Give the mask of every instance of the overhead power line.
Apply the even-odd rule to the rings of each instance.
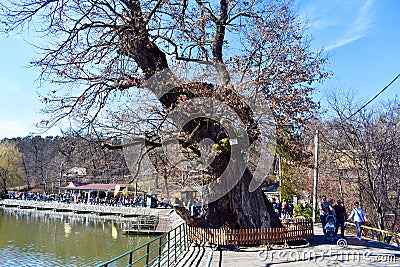
[[[383,92],[393,84],[400,76],[400,74],[399,74],[386,86],[377,94],[370,100],[361,107],[355,112],[348,117],[348,119],[350,118],[359,112],[374,100]]]

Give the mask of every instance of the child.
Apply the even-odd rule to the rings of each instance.
[[[335,231],[335,227],[334,222],[331,218],[325,226],[325,230],[328,231],[332,230]]]

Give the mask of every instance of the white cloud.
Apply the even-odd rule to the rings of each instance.
[[[332,50],[336,48],[340,47],[357,40],[363,37],[363,35],[354,35],[346,38],[344,38],[340,40],[334,44],[326,47],[325,50],[328,51]]]
[[[375,0],[349,0],[345,1],[341,0],[319,1],[315,0],[298,0],[296,3],[299,9],[300,16],[304,19],[308,19],[308,25],[315,41],[320,45],[324,46],[326,50],[331,50],[350,43],[353,42],[370,34],[373,24],[374,14],[373,5]]]
[[[326,47],[327,51],[340,47],[364,37],[367,36],[372,28],[373,15],[371,6],[372,7],[374,0],[366,0],[357,11],[357,15],[353,23],[348,27],[344,30],[344,34],[333,44]]]

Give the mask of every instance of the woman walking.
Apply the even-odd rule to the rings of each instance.
[[[359,204],[359,202],[355,202],[354,204],[354,208],[351,213],[347,220],[348,221],[350,221],[351,218],[354,217],[354,222],[357,228],[357,239],[360,240],[361,240],[361,226],[363,222],[367,221],[365,212],[362,209]]]

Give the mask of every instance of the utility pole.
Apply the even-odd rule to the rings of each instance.
[[[318,149],[319,145],[318,136],[319,134],[317,129],[315,133],[314,146],[315,150],[314,155],[314,178],[313,197],[313,214],[312,219],[314,224],[316,220],[317,204],[317,197],[318,189],[317,191],[318,185]]]
[[[281,161],[281,157],[282,156],[278,155],[278,171],[279,187],[279,202],[282,202],[282,195],[281,191],[282,181],[282,174]]]
[[[165,166],[164,169],[164,183],[166,194],[169,198],[169,194],[167,182],[167,170]]]

